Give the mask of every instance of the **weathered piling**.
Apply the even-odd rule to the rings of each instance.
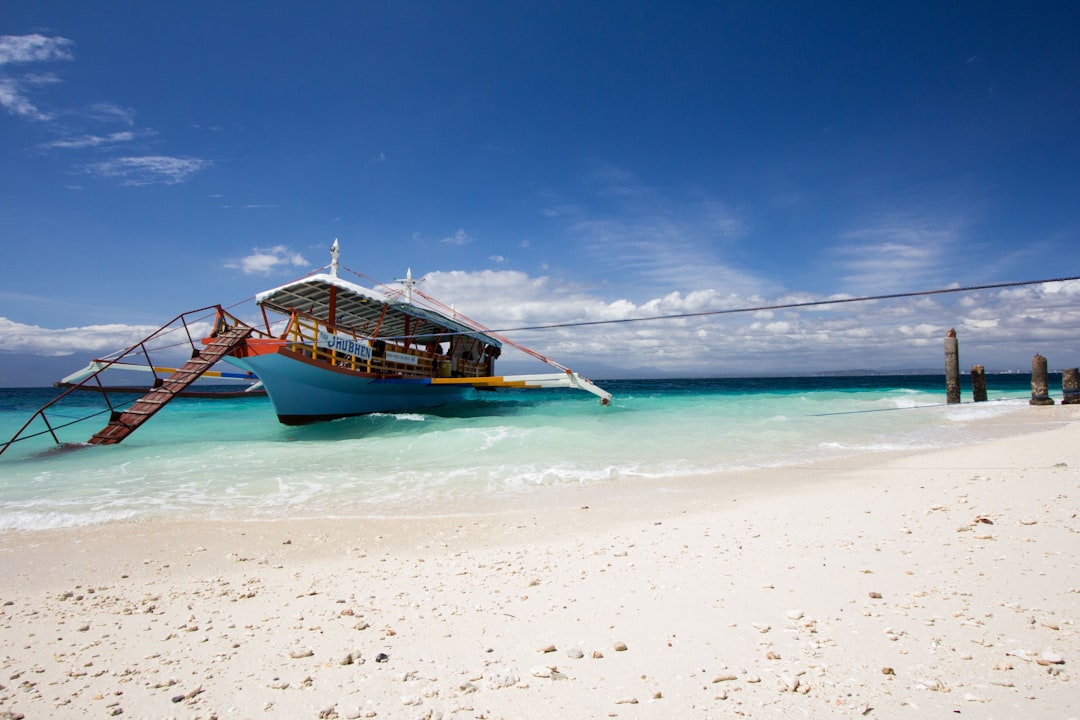
[[[1031,398],[1028,404],[1037,406],[1054,405],[1053,399],[1049,397],[1048,388],[1048,380],[1047,359],[1036,353],[1032,361]]]
[[[971,369],[971,378],[973,397],[974,402],[983,402],[987,401],[987,389],[985,373],[985,369],[983,365],[974,365]]]
[[[1062,370],[1062,385],[1063,397],[1062,404],[1080,404],[1080,371],[1076,368]]]
[[[958,348],[958,342],[955,329],[951,329],[946,333],[945,340],[946,397],[947,404],[956,404],[961,402]]]

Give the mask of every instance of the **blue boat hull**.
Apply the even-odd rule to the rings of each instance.
[[[475,390],[470,386],[447,385],[433,385],[426,378],[408,379],[384,379],[368,377],[346,370],[320,364],[310,363],[280,354],[266,354],[243,358],[227,358],[228,362],[256,374],[260,378],[281,423],[294,425],[379,412],[401,412],[442,406],[474,397]]]

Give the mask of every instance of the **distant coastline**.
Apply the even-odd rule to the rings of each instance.
[[[593,379],[604,382],[669,381],[747,381],[790,380],[824,378],[849,379],[866,378],[940,378],[943,384],[945,375],[943,370],[925,368],[900,370],[876,370],[858,368],[832,371],[811,371],[787,374],[781,373],[773,374],[731,373],[707,376],[667,375],[593,375]],[[0,391],[62,391],[52,383],[38,385],[0,385]],[[1013,382],[1030,376],[1030,370],[1003,370],[989,371],[985,374],[991,380],[996,377],[1008,377]],[[237,385],[212,380],[199,382],[195,387],[208,388],[236,389]],[[1051,370],[1048,375],[1052,388],[1060,386],[1062,372]],[[970,377],[970,370],[961,370],[961,376]]]

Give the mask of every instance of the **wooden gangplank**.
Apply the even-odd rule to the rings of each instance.
[[[243,343],[253,333],[253,328],[245,326],[235,326],[223,330],[200,352],[156,387],[144,395],[124,412],[115,414],[107,426],[93,436],[88,442],[95,445],[117,444],[133,432],[171,400],[192,384],[222,358]]]

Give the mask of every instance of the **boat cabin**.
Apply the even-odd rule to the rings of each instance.
[[[494,361],[501,353],[500,341],[436,310],[417,305],[411,301],[411,284],[400,297],[363,287],[330,274],[319,274],[258,294],[255,299],[264,312],[264,321],[275,337],[264,339],[250,338],[244,351],[248,355],[278,352],[353,371],[382,377],[449,378],[474,378],[494,375]]]

